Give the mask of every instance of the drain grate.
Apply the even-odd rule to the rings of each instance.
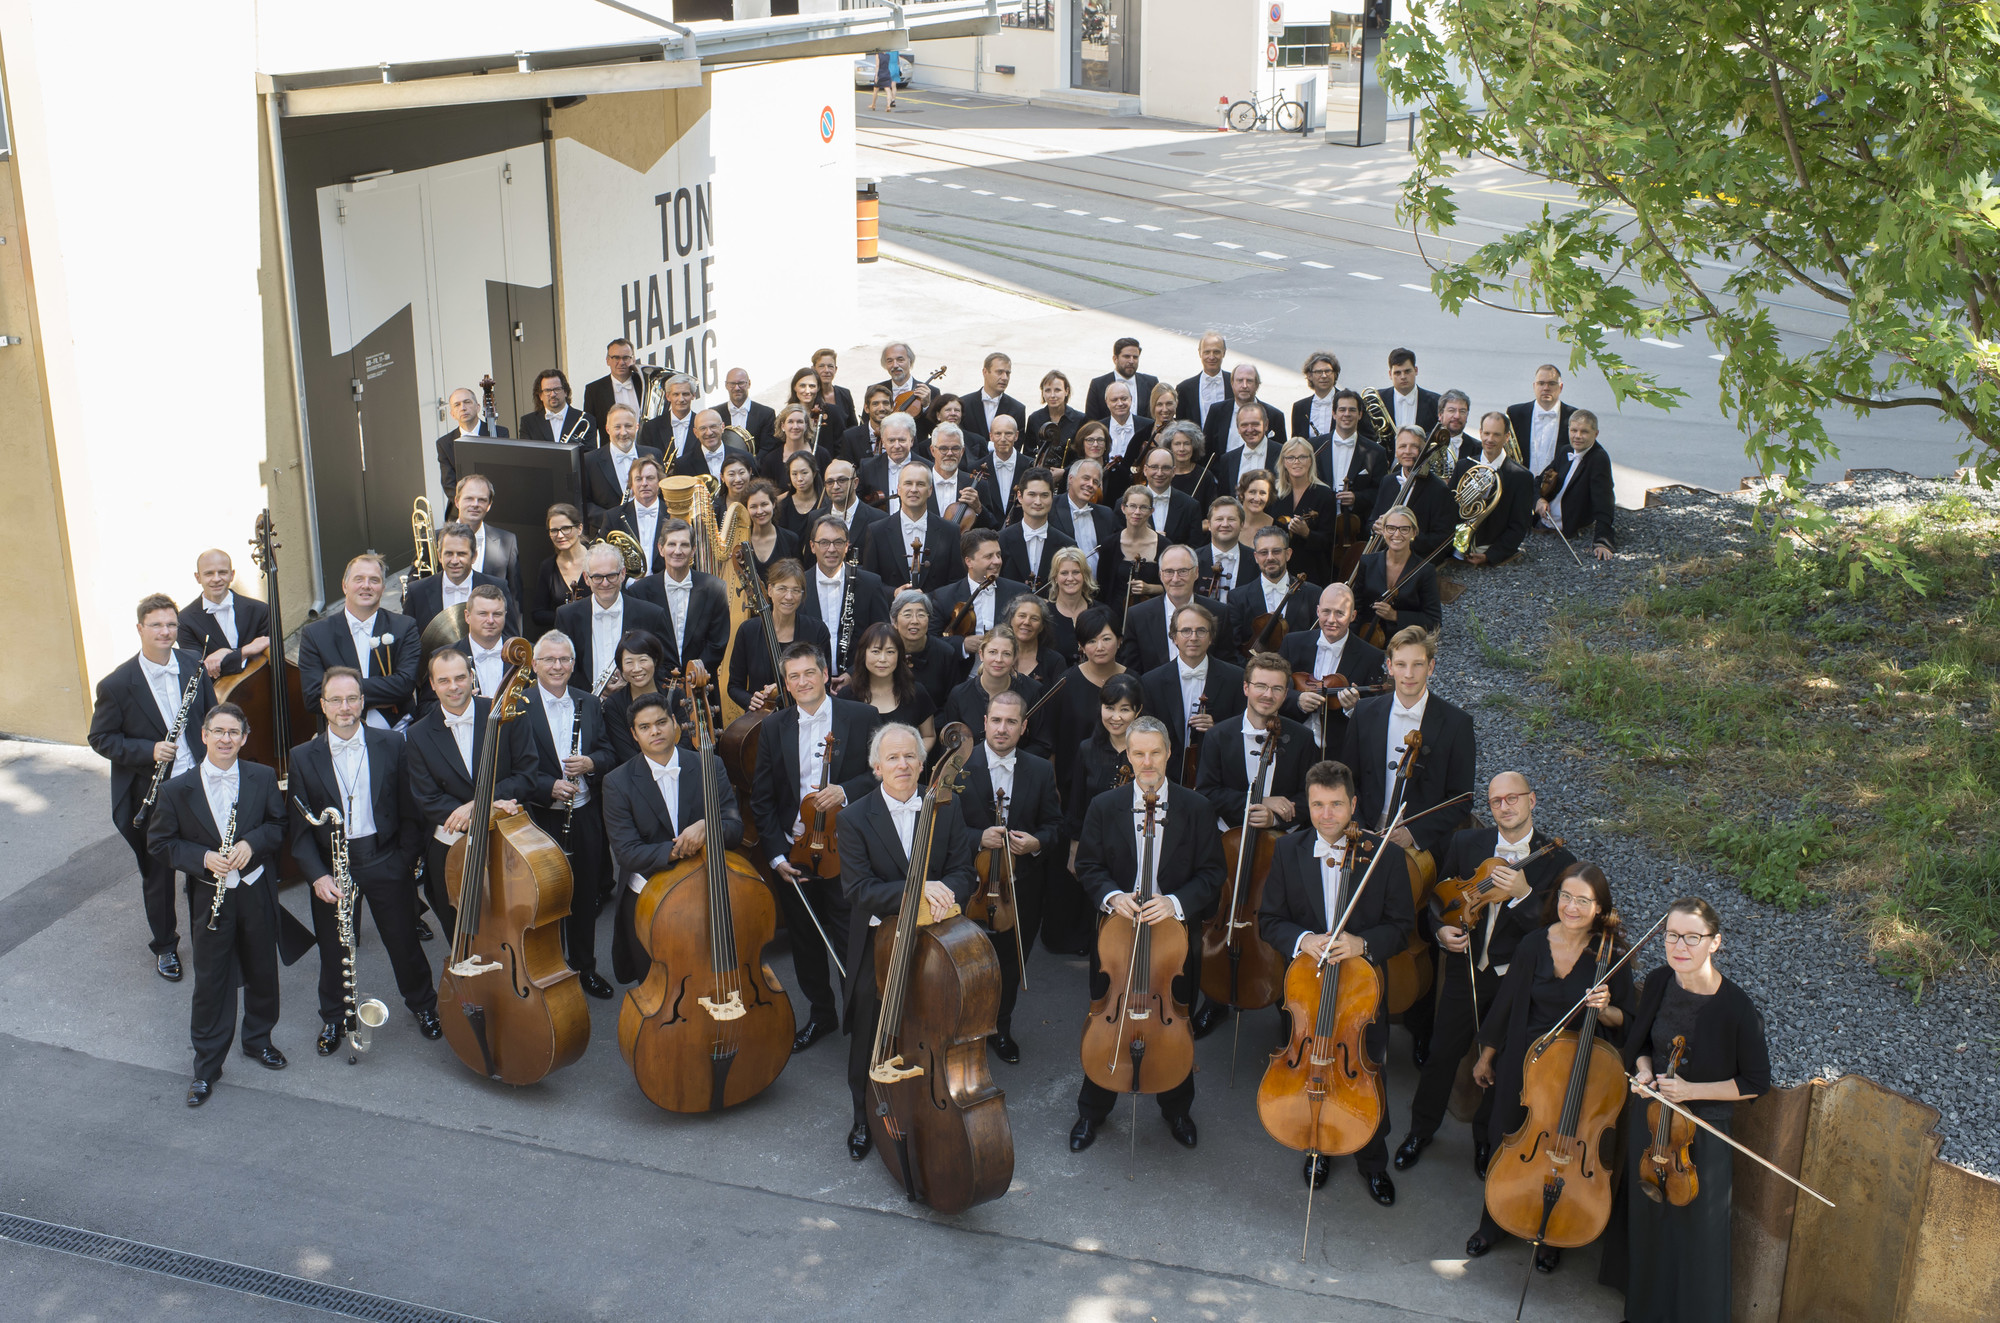
[[[0,1212],[0,1239],[52,1250],[305,1307],[345,1317],[387,1323],[483,1323],[473,1317],[286,1275]]]

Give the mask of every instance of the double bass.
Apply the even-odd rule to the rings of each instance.
[[[956,812],[952,802],[973,743],[968,729],[954,722],[938,735],[944,754],[923,797],[898,914],[881,925],[875,937],[875,974],[881,1007],[868,1067],[869,1128],[876,1152],[910,1199],[949,1214],[1002,1196],[1011,1184],[1015,1154],[1002,1092],[992,1080],[985,1040],[996,1031],[1000,988],[999,964],[985,932],[956,910],[934,922],[923,892],[939,810]]]
[[[761,620],[763,640],[775,678],[771,701],[760,710],[746,710],[727,723],[719,739],[720,755],[740,805],[747,807],[751,801],[752,787],[764,718],[790,704],[790,696],[784,685],[781,661],[782,646],[777,636],[772,604],[751,562],[752,550],[746,542],[738,544],[731,554],[736,565],[738,582],[750,615]],[[758,844],[759,835],[746,811],[744,845],[748,847]],[[737,646],[732,636],[731,649]]]
[[[634,926],[652,962],[645,979],[623,998],[618,1029],[620,1049],[645,1096],[665,1110],[682,1113],[717,1111],[755,1096],[776,1080],[790,1058],[794,1028],[792,1005],[764,955],[776,935],[775,897],[748,859],[727,849],[720,832],[722,779],[705,669],[697,659],[686,667],[686,694],[695,727],[697,755],[704,793],[702,821],[707,824],[702,851],[649,878],[634,907]]]
[[[1201,986],[1210,1001],[1243,1011],[1273,1005],[1282,993],[1286,968],[1283,958],[1258,933],[1258,913],[1279,833],[1250,825],[1249,812],[1259,801],[1258,790],[1266,785],[1282,739],[1276,722],[1263,734],[1256,775],[1245,793],[1243,824],[1223,835],[1223,849],[1228,878],[1218,910],[1205,926],[1202,937]],[[1241,1017],[1236,1017],[1239,1035]]]
[[[305,703],[299,671],[286,660],[277,555],[279,547],[269,510],[259,513],[251,543],[253,561],[263,574],[264,597],[271,616],[271,643],[266,653],[251,659],[237,675],[218,677],[214,686],[218,702],[230,701],[252,713],[268,712],[268,720],[253,720],[241,756],[274,768],[281,787],[287,785],[289,752],[294,743],[294,732],[307,735],[316,729],[317,717]],[[289,850],[281,853],[281,871],[289,881],[297,870]]]
[[[445,1037],[461,1060],[480,1075],[512,1085],[530,1084],[581,1058],[589,1039],[590,1019],[578,976],[565,962],[558,922],[571,910],[572,876],[564,851],[523,812],[495,818],[493,802],[503,726],[523,715],[532,645],[519,637],[508,642],[502,655],[509,669],[490,708],[478,751],[471,822],[466,834],[451,846],[446,863],[446,887],[458,915],[437,992]]]

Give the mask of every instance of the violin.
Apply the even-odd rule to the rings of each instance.
[[[1386,595],[1378,600],[1395,607],[1405,589],[1417,580],[1419,574],[1455,545],[1448,538],[1421,558],[1407,563],[1393,584],[1387,583],[1388,565],[1384,565]],[[1354,627],[1357,634],[1377,649],[1385,649],[1390,633],[1391,625],[1371,609],[1360,623]],[[1357,560],[1356,569],[1357,576],[1361,564]]]
[[[660,1108],[679,1113],[714,1112],[754,1097],[776,1079],[790,1058],[794,1024],[791,1003],[764,955],[776,936],[775,897],[748,858],[727,849],[721,833],[721,772],[705,669],[699,660],[688,663],[685,679],[703,785],[705,834],[702,852],[650,877],[636,902],[633,922],[652,964],[644,980],[625,995],[619,1015],[619,1046],[643,1093]]]
[[[1358,497],[1353,503],[1338,503],[1334,527],[1333,563],[1336,575],[1351,583],[1364,540],[1364,523],[1362,515],[1358,511],[1359,502]],[[1353,494],[1354,489],[1351,476],[1343,480],[1341,489],[1343,493]]]
[[[1485,1183],[1486,1206],[1496,1223],[1509,1233],[1541,1247],[1574,1248],[1588,1244],[1602,1234],[1611,1211],[1613,1168],[1604,1160],[1610,1151],[1610,1136],[1623,1109],[1627,1078],[1619,1052],[1596,1034],[1598,1009],[1585,1005],[1578,1029],[1547,1033],[1529,1047],[1524,1062],[1520,1100],[1529,1110],[1521,1126],[1498,1144],[1490,1160]],[[1594,982],[1602,982],[1612,959],[1613,935],[1608,929],[1599,941]]]
[[[793,845],[789,857],[791,862],[809,875],[827,878],[838,877],[840,872],[837,831],[838,808],[823,810],[815,807],[808,810],[801,807],[805,831]],[[822,791],[828,787],[835,763],[840,739],[828,733],[822,746],[822,773],[817,789]]]
[[[928,550],[921,539],[913,538],[910,546],[909,559],[911,578],[909,583],[913,586],[920,586],[929,568]]]
[[[1306,582],[1303,576],[1293,576],[1286,593],[1276,610],[1263,613],[1252,619],[1246,652],[1275,651],[1282,643],[1288,631],[1286,612],[1293,598]]]
[[[944,510],[942,516],[946,521],[954,523],[962,532],[970,530],[977,522],[982,512],[981,503],[976,491],[977,483],[991,476],[989,469],[983,466],[965,475],[962,486],[976,489],[971,499],[954,499]]]
[[[1652,1137],[1641,1164],[1641,1192],[1654,1201],[1684,1207],[1693,1202],[1699,1191],[1698,1175],[1692,1153],[1695,1131],[1693,1122],[1656,1102],[1647,1104],[1647,1123]],[[1660,1075],[1662,1079],[1676,1076],[1686,1054],[1687,1045],[1684,1034],[1673,1037],[1669,1059]]]
[[[1512,865],[1496,856],[1483,861],[1468,879],[1447,879],[1437,883],[1430,902],[1440,925],[1454,926],[1469,932],[1477,924],[1479,916],[1485,907],[1500,900],[1507,893],[1491,880],[1492,874],[1503,867],[1524,870],[1528,864],[1565,845],[1561,838],[1554,838]]]
[[[944,755],[932,776],[914,832],[902,903],[896,916],[883,922],[875,935],[875,974],[881,1007],[868,1070],[869,1126],[878,1154],[909,1197],[943,1213],[954,1213],[1004,1195],[1013,1177],[1013,1144],[1002,1093],[991,1077],[985,1040],[996,1031],[1000,984],[998,962],[987,934],[956,910],[935,922],[923,896],[939,809],[949,808],[974,741],[963,723],[950,723],[938,736]]]
[[[1272,1006],[1283,992],[1285,960],[1259,936],[1258,917],[1264,884],[1279,836],[1275,829],[1251,827],[1248,813],[1259,800],[1258,789],[1265,786],[1282,740],[1275,726],[1263,735],[1256,775],[1245,794],[1243,825],[1227,832],[1222,841],[1229,879],[1217,911],[1204,928],[1202,939],[1201,988],[1212,1001],[1242,1010]]]
[[[1190,725],[1187,738],[1187,747],[1184,753],[1181,783],[1186,786],[1194,786],[1197,776],[1201,744],[1205,731]],[[1205,714],[1208,709],[1208,698],[1205,692],[1197,699],[1189,718]]]
[[[999,847],[978,852],[974,867],[980,883],[966,902],[965,913],[968,918],[992,933],[1012,932],[1017,952],[1017,966],[1025,985],[1025,955],[1024,942],[1017,919],[1017,897],[1015,883],[1015,859],[1011,844],[1004,843]],[[1006,792],[996,789],[994,793],[994,809],[996,824],[1004,834],[1009,831]]]
[[[979,594],[995,587],[999,576],[997,571],[964,599],[956,605],[942,628],[943,636],[949,638],[962,638],[971,636],[977,629],[976,601]]]
[[[1354,689],[1358,695],[1365,696],[1393,691],[1393,681],[1369,685],[1355,685],[1339,672],[1316,678],[1307,671],[1294,671],[1292,675],[1293,688],[1301,692],[1320,693],[1325,700],[1315,716],[1318,722],[1319,742],[1322,749],[1328,749],[1328,722],[1332,713],[1340,707],[1339,695],[1349,689]]]
[[[895,395],[892,409],[900,411],[907,411],[911,405],[917,403],[922,393],[915,385]],[[941,379],[949,371],[946,367],[940,366],[929,374],[923,384],[926,388]]]
[[[464,1064],[489,1078],[513,1085],[531,1084],[581,1058],[589,1040],[590,1018],[577,973],[565,962],[558,922],[570,912],[573,882],[562,848],[522,812],[495,818],[493,804],[502,728],[525,713],[532,647],[525,638],[508,641],[502,654],[509,670],[491,704],[477,756],[471,822],[465,835],[451,846],[446,863],[446,886],[457,917],[437,992],[444,1036]]]
[[[1080,1047],[1083,1068],[1089,1079],[1112,1093],[1160,1093],[1176,1087],[1193,1071],[1193,1041],[1186,1004],[1175,995],[1174,982],[1184,971],[1188,938],[1184,924],[1173,921],[1150,924],[1113,912],[1101,919],[1097,939],[1098,970]],[[1141,905],[1158,896],[1156,842],[1162,793],[1148,793],[1143,796],[1142,849],[1136,898]]]

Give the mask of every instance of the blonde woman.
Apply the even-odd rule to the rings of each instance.
[[[1292,571],[1322,585],[1329,583],[1331,549],[1333,541],[1337,499],[1332,490],[1319,479],[1316,455],[1311,443],[1296,437],[1285,444],[1279,453],[1274,496],[1266,509],[1274,521],[1286,527],[1292,539]]]

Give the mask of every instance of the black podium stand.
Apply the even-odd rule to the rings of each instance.
[[[542,561],[555,554],[546,532],[547,509],[555,503],[569,503],[581,511],[580,449],[541,441],[461,436],[455,445],[458,474],[478,473],[490,479],[496,492],[486,523],[514,534],[518,545],[524,601],[520,605],[525,626],[540,590],[537,573]]]

